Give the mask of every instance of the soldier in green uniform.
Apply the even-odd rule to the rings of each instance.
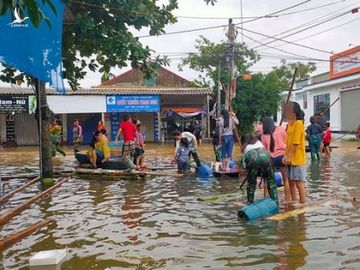
[[[247,200],[248,204],[254,203],[254,196],[256,188],[257,178],[259,176],[264,180],[264,184],[266,184],[271,198],[278,204],[278,197],[277,188],[271,163],[271,157],[268,151],[264,147],[262,143],[253,135],[244,135],[241,137],[242,153],[243,151],[242,162],[242,166],[246,169],[247,173]]]

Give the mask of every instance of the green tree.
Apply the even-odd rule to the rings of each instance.
[[[192,69],[201,73],[199,76],[199,80],[195,81],[199,84],[208,86],[216,84],[219,65],[220,62],[221,67],[221,81],[227,83],[229,79],[229,74],[226,68],[226,58],[228,46],[226,42],[216,43],[211,41],[203,36],[200,36],[195,42],[196,53],[191,53],[180,63],[179,67],[181,70],[184,66],[188,66]],[[237,43],[235,46],[235,68],[237,72],[241,74],[249,72],[249,68],[259,60],[259,57],[255,51],[247,48],[246,44]]]
[[[245,80],[240,77],[237,80],[237,93],[232,103],[233,104],[233,108],[237,113],[239,120],[239,128],[242,133],[249,133],[253,131],[254,123],[261,118],[265,116],[271,116],[276,113],[282,99],[281,93],[284,89],[283,84],[274,73],[262,74],[264,73],[258,73],[253,75],[251,80]]]
[[[303,80],[309,77],[309,75],[315,71],[317,67],[315,63],[311,62],[305,64],[300,62],[293,63],[289,63],[284,59],[282,59],[279,66],[277,66],[273,67],[273,70],[269,73],[274,73],[278,78],[283,85],[282,84],[283,88],[284,89],[288,88],[291,82],[295,68],[297,67],[298,71],[297,72],[296,80]]]
[[[71,88],[75,89],[79,87],[79,81],[84,78],[88,70],[102,73],[104,79],[110,76],[111,67],[126,67],[129,60],[132,67],[138,67],[149,77],[162,64],[166,64],[167,60],[158,57],[150,61],[152,50],[147,46],[143,46],[139,40],[130,30],[148,28],[150,35],[156,35],[164,32],[164,27],[168,24],[177,22],[172,13],[177,7],[177,0],[169,0],[167,4],[159,5],[154,0],[130,1],[109,1],[85,0],[65,0],[67,7],[66,12],[72,20],[64,23],[62,51],[64,72],[64,78],[68,80]],[[40,3],[47,5],[56,13],[51,0],[0,0],[0,16],[18,8],[21,15],[28,14],[34,26],[38,26],[44,20],[51,28],[51,24],[41,9]],[[43,145],[43,177],[52,177],[52,165],[50,156],[51,150],[48,128],[51,113],[47,105],[45,84],[41,83],[40,98],[43,106],[42,111],[43,120],[41,124]],[[26,75],[9,66],[5,66],[1,71],[0,80],[14,84],[20,84],[25,81]],[[203,0],[208,4],[214,4],[216,0]],[[34,80],[28,77],[28,84],[34,84]]]
[[[239,127],[241,133],[248,133],[253,131],[254,123],[259,119],[265,116],[270,116],[275,114],[282,100],[281,92],[288,89],[296,66],[299,70],[297,79],[302,79],[307,78],[311,72],[315,71],[316,67],[313,63],[304,64],[299,62],[297,63],[288,63],[282,59],[280,67],[274,67],[272,71],[266,74],[260,73],[254,74],[251,80],[244,80],[242,74],[248,74],[251,66],[260,59],[256,52],[247,48],[245,44],[236,43],[235,48],[235,73],[239,74],[237,81],[236,96],[232,101],[232,107],[236,112],[240,122]],[[227,52],[227,45],[225,42],[219,43],[215,43],[202,36],[196,42],[195,48],[198,52],[189,54],[190,55],[181,62],[180,69],[186,65],[195,70],[201,73],[196,83],[201,85],[214,87],[214,98],[216,98],[216,92],[218,68],[220,62],[224,68],[224,62]],[[229,85],[229,74],[227,70],[222,67],[220,81],[225,85]]]

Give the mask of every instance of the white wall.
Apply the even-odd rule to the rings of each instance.
[[[53,112],[57,114],[76,113],[99,113],[106,112],[106,101],[105,96],[95,96],[75,95],[63,96],[57,95],[52,96],[48,95],[48,103],[50,108]]]
[[[332,104],[340,95],[340,88],[335,86],[330,87],[329,85],[328,87],[324,87],[316,89],[310,90],[307,92],[308,104],[307,112],[305,122],[306,126],[310,124],[309,121],[309,117],[313,115],[314,113],[314,96],[325,94],[330,94],[330,104]],[[330,126],[331,130],[338,131],[342,130],[341,129],[341,102],[339,101],[333,105],[330,109]]]
[[[298,102],[304,111],[305,115],[305,128],[310,124],[309,119],[314,113],[314,96],[325,94],[330,94],[330,105],[340,96],[342,91],[346,91],[348,89],[358,88],[360,85],[360,73],[355,75],[351,76],[328,81],[316,84],[306,86],[300,90],[294,91],[291,96],[290,100]],[[338,100],[330,109],[330,120],[331,130],[336,131],[341,131],[341,100]],[[300,92],[305,92],[307,97],[307,109],[303,108],[303,99],[296,99],[296,94],[302,93]],[[278,123],[281,117],[280,109],[279,107],[278,116]],[[287,92],[283,93],[285,100],[287,96]]]
[[[0,113],[0,137],[1,141],[0,142],[5,142],[6,140],[6,114],[4,113]]]

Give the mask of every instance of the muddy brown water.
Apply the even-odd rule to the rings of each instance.
[[[237,191],[241,181],[234,179],[220,179],[200,180],[191,175],[178,179],[167,177],[157,177],[144,181],[115,181],[86,180],[77,177],[66,183],[50,197],[26,210],[0,229],[0,238],[44,219],[55,220],[50,226],[42,229],[0,254],[0,269],[28,269],[28,259],[40,250],[67,248],[68,255],[61,269],[194,269],[360,269],[360,204],[351,201],[352,196],[360,199],[360,151],[355,143],[342,142],[339,149],[334,149],[332,159],[324,159],[318,164],[308,164],[307,195],[309,203],[317,203],[332,200],[330,206],[316,209],[281,222],[259,221],[250,223],[236,220],[240,202],[227,201],[215,203],[198,202],[197,198],[205,195]],[[38,160],[36,147],[0,150],[0,167],[2,176],[36,169]],[[169,162],[174,150],[171,145],[148,145],[147,156],[152,164],[161,165]],[[9,202],[0,208],[2,214],[38,192],[38,188],[34,186],[15,196]],[[58,157],[53,161],[58,168],[65,169],[73,166],[73,157],[69,148],[67,158]],[[202,158],[210,161],[213,155],[210,145],[202,145],[200,153]],[[23,183],[22,179],[11,180],[5,187],[7,191]],[[283,201],[283,192],[279,196]]]

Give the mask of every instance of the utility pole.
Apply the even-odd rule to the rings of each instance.
[[[217,117],[220,117],[221,113],[221,87],[222,89],[221,80],[221,61],[219,61],[218,70],[218,77],[217,94]]]
[[[241,40],[242,44],[244,42],[243,29],[243,0],[240,0],[241,17]]]
[[[238,34],[238,32],[234,24],[233,23],[231,17],[228,22],[228,30],[226,34],[227,38],[228,38],[227,45],[228,45],[227,58],[229,65],[229,74],[230,72],[229,79],[229,83],[227,89],[228,89],[227,94],[227,106],[230,110],[231,106],[231,102],[234,97],[235,97],[236,93],[236,87],[233,88],[234,75],[235,63],[234,65],[235,51],[235,41]]]

